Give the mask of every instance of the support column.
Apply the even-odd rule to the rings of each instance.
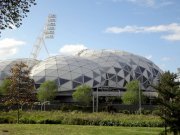
[[[98,88],[97,86],[96,97],[96,112],[98,112]]]
[[[93,114],[94,112],[94,93],[93,95]]]

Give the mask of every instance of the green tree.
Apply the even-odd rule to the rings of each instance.
[[[80,104],[84,105],[88,105],[92,100],[92,91],[90,86],[86,85],[81,85],[77,87],[75,92],[74,92],[72,96],[73,96],[73,100],[80,103]]]
[[[122,99],[123,103],[128,105],[132,105],[140,103],[139,102],[139,82],[138,80],[134,80],[126,84],[125,89],[126,87],[126,92],[123,94]],[[140,90],[141,101],[144,101],[144,97],[142,93],[142,90]]]
[[[8,87],[7,94],[4,99],[6,104],[9,105],[17,105],[18,112],[17,117],[17,122],[19,123],[19,115],[20,106],[24,105],[25,104],[31,104],[35,101],[36,97],[35,99],[34,82],[34,80],[30,79],[29,74],[30,72],[27,65],[25,63],[21,62],[16,64],[11,68],[10,73],[11,71],[11,76],[9,76],[10,86]]]
[[[27,17],[27,13],[29,12],[29,8],[33,5],[36,5],[35,0],[1,0],[0,3],[0,30],[2,30],[8,28],[12,29],[13,27],[11,26],[20,27],[22,23],[22,19],[26,17]]]
[[[165,122],[165,129],[164,134],[168,134],[166,132],[166,126],[167,126],[171,127],[167,130],[170,132],[173,132],[174,135],[176,135],[180,134],[180,82],[176,81],[177,77],[177,75],[168,71],[161,75],[159,84],[156,86],[152,86],[157,90],[158,94],[157,101],[159,105],[159,111],[160,111],[159,115]]]
[[[11,83],[9,79],[4,79],[1,85],[0,86],[0,95],[7,95],[8,94],[8,90]]]
[[[40,102],[48,101],[52,101],[55,97],[57,93],[57,86],[55,82],[53,81],[45,81],[45,82],[41,84],[39,88],[37,93],[37,97]]]

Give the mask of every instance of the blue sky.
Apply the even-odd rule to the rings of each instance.
[[[180,67],[180,0],[52,0],[54,1],[46,0],[37,0],[37,5],[31,8],[27,18],[23,19],[23,24],[20,28],[11,30],[4,30],[1,35],[0,40],[0,59],[5,59],[29,57],[36,39],[40,35],[49,13],[56,14],[57,18],[56,27],[54,38],[45,40],[46,45],[49,51],[50,55],[73,53],[74,50],[86,48],[99,50],[100,49],[113,49],[126,51],[143,56],[151,60],[163,70],[168,70],[175,72],[178,67]],[[48,56],[43,47],[38,58],[43,59]]]

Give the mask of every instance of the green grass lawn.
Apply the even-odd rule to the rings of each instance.
[[[164,130],[161,128],[155,128],[137,127],[116,127],[98,126],[84,126],[74,125],[70,125],[50,124],[52,125],[46,124],[0,124],[0,135],[158,135],[160,131]]]

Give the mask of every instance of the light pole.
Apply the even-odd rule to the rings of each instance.
[[[93,100],[92,98],[93,102],[93,114],[94,112],[94,90],[92,90],[92,96]]]
[[[98,88],[97,86],[96,97],[96,112],[98,112],[98,95],[99,97],[98,92]]]
[[[140,80],[138,84],[139,86],[139,114],[141,115],[142,108],[141,105],[141,87]]]

